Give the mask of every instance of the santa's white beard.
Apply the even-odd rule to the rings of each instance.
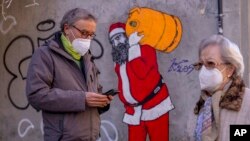
[[[128,60],[128,54],[129,44],[127,43],[121,43],[116,46],[113,46],[112,50],[112,54],[113,60],[114,62],[120,64],[120,65],[124,63]]]

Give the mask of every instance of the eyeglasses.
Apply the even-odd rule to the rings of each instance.
[[[194,64],[193,65],[195,70],[200,70],[201,69],[203,65],[208,69],[213,69],[221,65],[228,65],[231,63],[217,63],[210,61],[206,61],[208,62],[198,62]]]
[[[94,33],[90,33],[89,31],[85,30],[81,30],[75,26],[73,24],[72,27],[73,27],[81,33],[81,37],[85,39],[90,37],[90,39],[92,39],[97,35]]]

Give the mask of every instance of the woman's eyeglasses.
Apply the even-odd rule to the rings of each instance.
[[[194,64],[193,65],[195,70],[200,70],[201,69],[203,65],[208,69],[213,69],[217,67],[218,66],[223,65],[227,65],[230,63],[217,63],[210,61],[206,61],[208,62],[198,62]]]

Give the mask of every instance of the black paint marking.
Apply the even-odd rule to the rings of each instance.
[[[99,55],[95,56],[93,54],[93,59],[99,59],[103,56],[104,52],[104,49],[101,43],[101,42],[94,38],[93,41],[95,41],[99,46],[101,50],[101,53]]]
[[[54,28],[55,26],[55,21],[51,19],[46,19],[48,20],[42,21],[39,23],[38,23],[36,27],[38,31],[42,31],[43,32],[48,31]]]
[[[12,75],[12,79],[10,81],[8,85],[7,91],[8,97],[12,105],[16,108],[20,110],[24,110],[28,108],[29,104],[28,102],[27,105],[23,106],[20,106],[16,104],[13,100],[11,96],[10,89],[12,84],[15,80],[16,79],[18,78],[17,74],[13,73],[7,66],[6,61],[6,55],[9,49],[14,42],[20,39],[26,39],[30,42],[32,49],[32,54],[34,53],[34,44],[32,40],[29,36],[25,35],[20,35],[16,37],[8,44],[6,49],[4,53],[3,59],[3,63],[5,68],[10,75]],[[21,72],[21,68],[20,68],[22,63],[28,59],[31,58],[32,55],[26,57],[25,57],[19,62],[18,66],[18,70],[22,78],[22,80],[25,80],[26,78]]]

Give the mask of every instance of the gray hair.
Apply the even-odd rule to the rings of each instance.
[[[66,24],[71,25],[78,21],[79,20],[83,19],[86,20],[94,20],[96,23],[96,18],[86,10],[81,8],[75,8],[71,10],[70,10],[67,12],[66,12],[61,21],[60,26],[62,32],[64,29],[64,25]]]
[[[200,57],[201,53],[202,50],[210,45],[217,45],[220,47],[221,59],[226,63],[232,64],[236,69],[236,75],[241,77],[242,79],[244,71],[244,66],[243,57],[240,51],[238,46],[234,43],[225,37],[221,35],[214,35],[206,39],[202,40],[202,41],[199,46],[199,55]]]

